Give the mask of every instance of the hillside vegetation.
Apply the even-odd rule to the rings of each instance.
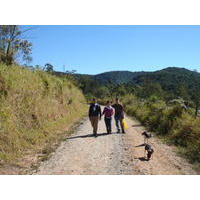
[[[93,95],[102,99],[103,96],[112,97],[117,95],[122,96],[125,94],[136,93],[142,98],[146,98],[146,96],[151,96],[155,92],[161,98],[168,100],[181,97],[188,101],[192,101],[197,105],[200,97],[199,87],[200,89],[200,73],[182,68],[174,67],[169,67],[165,69],[152,72],[140,72],[120,71],[106,72],[101,74],[93,75],[83,75],[79,74],[75,75],[80,84],[79,86],[87,97],[91,98]]]
[[[101,84],[109,84],[107,83],[111,82],[114,84],[121,84],[126,83],[139,84],[143,83],[145,79],[146,79],[158,82],[163,88],[164,89],[172,89],[172,87],[183,81],[182,83],[186,84],[190,87],[195,86],[193,85],[197,83],[200,84],[200,75],[198,72],[189,70],[184,68],[174,67],[170,67],[152,72],[138,71],[140,72],[122,71],[112,71],[106,72],[99,74],[94,75],[82,74],[76,74],[76,75],[79,79],[82,77],[86,77],[99,82]]]
[[[170,94],[172,98],[176,98],[177,96],[182,97],[186,100],[193,98],[194,93],[196,93],[197,88],[200,88],[200,74],[197,72],[188,70],[184,68],[170,67],[167,68],[162,70],[161,70],[153,72],[147,72],[143,74],[137,76],[132,79],[131,84],[136,85],[134,84],[140,85],[144,85],[147,81],[155,83],[160,85],[162,89]]]
[[[164,101],[160,100],[150,99],[142,100],[137,97],[133,95],[128,95],[123,98],[123,103],[125,107],[127,114],[136,118],[151,131],[155,132],[157,136],[169,143],[176,145],[178,148],[178,152],[185,157],[192,163],[195,165],[198,170],[200,170],[200,118],[194,116],[192,109],[187,109],[182,105],[178,103],[168,104]]]
[[[112,72],[107,72],[91,76],[92,79],[97,81],[102,84],[107,84],[111,82],[115,84],[121,84],[126,83],[130,81],[134,78],[138,76],[143,74],[145,72],[138,72],[122,71],[110,71]]]
[[[10,163],[15,162],[16,159],[25,155],[27,151],[32,151],[36,152],[41,151],[47,146],[59,139],[61,133],[72,125],[77,121],[85,114],[87,106],[85,102],[85,99],[82,93],[71,81],[66,78],[57,77],[46,72],[38,70],[32,70],[14,65],[8,66],[1,64],[0,67],[0,159],[1,163]]]

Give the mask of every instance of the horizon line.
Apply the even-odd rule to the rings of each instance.
[[[149,70],[151,71],[147,70],[143,71],[145,70],[138,71],[137,69],[137,71],[123,70],[114,70],[101,72],[96,74],[80,73],[76,73],[74,74],[82,75],[86,75],[93,76],[102,74],[106,73],[119,72],[129,72],[133,73],[140,72],[154,72],[163,70],[169,68],[173,68],[186,69],[186,70],[195,72],[199,73],[198,69],[189,69],[185,67],[180,67],[172,66],[168,66],[170,67],[165,67],[161,69],[155,70]],[[65,73],[67,72],[60,71],[54,71],[56,72]]]

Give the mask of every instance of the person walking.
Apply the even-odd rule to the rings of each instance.
[[[115,114],[114,116],[116,124],[117,129],[117,133],[120,133],[120,128],[121,126],[122,133],[125,133],[122,121],[124,118],[124,109],[122,105],[120,103],[118,98],[116,98],[116,103],[111,106],[115,109]],[[120,126],[119,125],[120,122]]]
[[[100,105],[98,104],[96,99],[94,98],[92,103],[91,104],[89,108],[89,117],[91,124],[93,128],[93,133],[95,137],[97,137],[98,123],[99,120],[101,120],[101,116],[102,114]]]
[[[105,122],[108,135],[109,134],[113,133],[112,132],[112,116],[114,112],[114,110],[111,106],[111,102],[109,101],[107,101],[107,105],[104,109],[102,115],[103,115],[106,117],[104,118]]]

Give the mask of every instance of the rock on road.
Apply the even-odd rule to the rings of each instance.
[[[67,138],[57,149],[51,156],[50,159],[42,163],[41,164],[38,170],[35,174],[54,174],[69,175],[73,174],[80,175],[84,174],[87,175],[105,175],[134,174],[196,174],[191,165],[182,158],[178,157],[175,152],[175,148],[162,143],[156,138],[149,139],[151,144],[155,150],[155,152],[152,160],[146,162],[143,158],[144,154],[144,147],[140,146],[144,141],[141,134],[144,129],[138,122],[127,117],[126,118],[129,128],[125,134],[117,134],[114,120],[112,121],[113,133],[108,135],[107,135],[103,117],[99,124],[98,133],[98,137],[96,138],[92,136],[92,130],[90,122],[88,118],[84,120],[82,124],[77,128],[76,132]]]

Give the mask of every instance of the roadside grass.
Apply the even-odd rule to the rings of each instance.
[[[70,127],[84,116],[86,112],[87,106],[85,99],[82,93],[78,88],[74,86],[72,82],[66,78],[53,75],[49,73],[38,70],[32,70],[18,66],[7,66],[0,64],[0,163],[2,164],[6,163],[15,164],[19,158],[23,158],[28,152],[36,152],[41,151],[57,141],[63,133],[63,131]]]
[[[175,145],[177,148],[177,152],[185,158],[194,165],[194,167],[199,174],[200,170],[200,118],[196,118],[191,114],[190,110],[185,110],[179,105],[167,105],[164,101],[160,100],[161,101],[152,102],[148,100],[142,100],[133,95],[128,95],[123,98],[123,103],[125,106],[125,110],[128,115],[133,116],[137,119],[150,131],[154,132],[160,139],[166,143]]]
[[[56,140],[54,140],[46,145],[41,151],[40,149],[40,154],[38,155],[39,159],[36,162],[32,163],[31,167],[27,168],[29,169],[23,170],[19,173],[21,174],[31,174],[37,172],[39,167],[41,163],[47,160],[51,157],[52,153],[58,148],[61,143],[62,142],[67,140],[67,137],[72,134],[77,130],[77,126],[78,127],[82,124],[85,119],[85,114],[83,117],[75,122],[71,126],[67,128],[67,130],[61,132],[61,133],[60,137],[57,137]]]

